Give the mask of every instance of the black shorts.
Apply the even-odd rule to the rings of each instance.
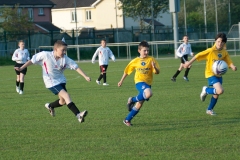
[[[27,68],[26,68],[21,71],[19,71],[15,70],[15,71],[17,75],[20,75],[20,73],[24,74],[25,76],[27,72]],[[19,68],[25,64],[22,64],[16,63],[14,67],[19,67]]]
[[[185,56],[182,56],[180,60],[181,62],[181,63],[185,64],[186,61],[188,61],[188,55],[183,55]]]
[[[106,73],[108,66],[109,65],[101,65],[100,68],[100,72],[102,73]]]

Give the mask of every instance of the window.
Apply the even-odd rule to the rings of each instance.
[[[29,19],[32,21],[33,21],[33,9],[32,8],[28,8]]]
[[[38,12],[39,10],[38,15],[44,15],[44,9],[43,8],[39,8],[38,10]]]
[[[87,10],[86,13],[86,20],[89,21],[91,20],[91,11]]]
[[[72,22],[76,22],[77,20],[77,18],[75,14],[75,11],[72,11],[71,14],[71,20]]]
[[[17,12],[19,17],[20,15],[21,17],[22,12],[22,8],[18,8]]]

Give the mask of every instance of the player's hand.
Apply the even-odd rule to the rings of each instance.
[[[192,51],[191,56],[194,56],[194,53]]]
[[[233,66],[232,69],[233,71],[237,71],[237,67],[235,66]]]
[[[118,86],[119,88],[122,84],[122,81],[118,82]]]
[[[21,71],[20,68],[21,67],[14,67],[15,70],[20,71]]]
[[[89,83],[91,80],[91,78],[87,76],[85,78]]]

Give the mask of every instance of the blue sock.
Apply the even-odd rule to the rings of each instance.
[[[216,104],[218,99],[219,98],[216,99],[212,96],[208,109],[208,110],[212,110]]]
[[[132,97],[132,102],[137,102],[145,100],[144,93],[139,93],[136,97]]]
[[[214,88],[206,88],[207,95],[208,94],[216,94],[216,89]]]
[[[136,116],[139,111],[135,106],[134,106],[130,112],[125,119],[126,120],[130,122],[134,116]]]

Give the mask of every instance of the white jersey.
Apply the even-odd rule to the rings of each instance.
[[[191,44],[189,43],[185,44],[187,43],[183,43],[178,47],[177,52],[177,56],[180,57],[184,56],[185,55],[191,55],[192,56],[193,55],[191,47]]]
[[[92,58],[92,62],[93,64],[95,60],[98,55],[99,63],[99,65],[108,65],[109,60],[109,56],[113,61],[115,61],[115,57],[112,52],[108,47],[104,47],[100,46],[96,51],[93,56]]]
[[[56,62],[56,60],[54,57],[54,56],[53,52],[42,51],[32,57],[31,61],[33,64],[37,64],[42,66],[42,70],[43,78],[46,88],[50,88],[57,85],[62,83],[66,83],[66,79],[63,73],[63,71],[67,68],[76,70],[78,67],[78,65],[71,59],[65,55],[63,56],[65,57],[59,58]]]
[[[30,55],[27,49],[22,49],[24,50],[18,49],[16,49],[13,54],[12,56],[12,60],[15,61],[17,62],[15,63],[23,64],[27,62],[29,59],[30,61]]]

